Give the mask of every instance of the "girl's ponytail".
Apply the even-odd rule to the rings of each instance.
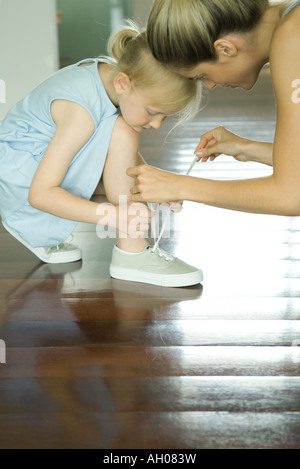
[[[108,47],[107,45],[109,55],[118,62],[120,61],[124,54],[126,48],[129,42],[138,36],[140,32],[135,24],[131,22],[128,22],[128,26],[123,27],[111,36],[108,42]]]
[[[141,90],[151,98],[152,107],[162,108],[166,114],[174,114],[180,113],[180,122],[189,120],[198,112],[199,108],[202,88],[201,83],[194,80],[190,80],[176,73],[163,65],[154,58],[149,47],[145,31],[139,31],[139,28],[134,23],[129,21],[126,26],[111,35],[107,47],[109,55],[115,66],[114,73],[123,73],[127,75],[134,90]]]

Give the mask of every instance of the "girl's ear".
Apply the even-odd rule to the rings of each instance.
[[[116,76],[114,80],[114,86],[117,93],[121,95],[125,90],[131,86],[131,81],[129,77],[125,73],[121,72],[119,72]]]

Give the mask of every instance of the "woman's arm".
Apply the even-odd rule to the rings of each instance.
[[[178,175],[149,166],[142,165],[137,167],[128,169],[127,174],[136,179],[136,185],[131,189],[133,201],[160,203],[166,203],[172,201],[176,201],[187,200],[227,209],[257,213],[275,213],[274,205],[274,201],[277,191],[273,177],[259,179],[235,181],[218,181]],[[281,214],[286,214],[287,210],[285,201],[281,208],[278,203],[276,209]]]
[[[244,162],[248,161],[257,162],[271,166],[273,165],[273,144],[265,142],[258,142],[241,137],[220,126],[202,135],[201,139],[195,151],[196,155],[204,162],[208,160],[212,161],[220,155],[225,154],[234,157],[236,160]]]
[[[215,181],[176,175],[145,166],[129,169],[128,174],[137,179],[132,191],[134,201],[166,202],[172,200],[190,200],[218,207],[247,212],[293,216],[300,216],[300,135],[299,131],[300,119],[300,104],[293,101],[292,97],[295,90],[292,86],[296,79],[300,78],[300,64],[297,59],[300,48],[300,35],[299,24],[282,23],[274,35],[270,59],[272,75],[277,102],[277,124],[273,152],[273,175],[264,178],[233,181]]]

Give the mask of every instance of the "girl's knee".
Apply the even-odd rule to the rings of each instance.
[[[138,141],[138,135],[137,131],[132,128],[124,119],[122,116],[119,116],[116,121],[116,123],[113,132],[113,137],[121,138],[127,138],[129,141],[130,139],[134,142]]]
[[[129,166],[132,162],[132,158],[136,158],[138,150],[139,144],[139,136],[138,132],[128,125],[121,115],[116,121],[111,140],[109,149],[109,153],[115,155],[121,152],[125,158],[128,158]]]
[[[126,174],[128,167],[135,166],[138,162],[138,156],[139,138],[138,134],[133,128],[128,125],[122,117],[118,117],[114,128],[104,169],[103,176],[104,185],[108,201],[114,204],[118,205],[119,201],[119,194],[125,195],[129,198],[131,197],[130,188],[132,187],[134,180]]]

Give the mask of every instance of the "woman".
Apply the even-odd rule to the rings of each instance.
[[[248,91],[253,87],[263,66],[269,62],[277,103],[277,122],[274,144],[264,144],[243,139],[222,128],[217,128],[203,135],[196,150],[200,160],[213,159],[224,153],[231,155],[240,161],[256,161],[273,166],[273,175],[264,178],[231,181],[216,181],[173,174],[145,165],[129,169],[127,174],[136,179],[132,191],[134,201],[163,202],[179,200],[189,200],[213,206],[246,212],[295,216],[300,215],[300,140],[299,135],[300,111],[300,2],[283,2],[273,5],[267,0],[156,0],[150,15],[147,29],[148,39],[152,52],[157,59],[187,77],[201,80],[207,88],[213,89],[218,85],[225,87],[240,87]]]

